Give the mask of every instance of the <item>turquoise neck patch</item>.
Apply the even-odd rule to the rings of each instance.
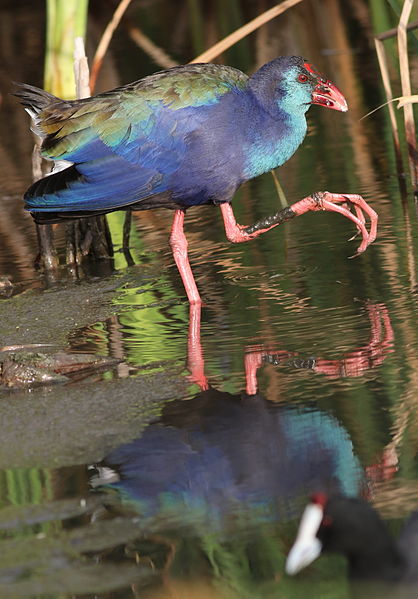
[[[251,179],[280,166],[286,162],[295,152],[303,140],[306,134],[307,128],[306,118],[303,114],[296,117],[289,113],[286,118],[281,121],[278,126],[270,128],[266,134],[266,130],[257,131],[253,131],[253,138],[246,147],[244,153],[246,157],[244,172],[245,179]]]

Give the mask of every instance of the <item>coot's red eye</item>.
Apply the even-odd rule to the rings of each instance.
[[[304,74],[300,74],[298,77],[298,81],[302,83],[304,83],[308,81],[308,76]]]
[[[325,515],[322,521],[322,526],[328,527],[332,525],[333,523],[333,518],[329,515]]]

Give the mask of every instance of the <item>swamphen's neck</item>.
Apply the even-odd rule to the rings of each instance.
[[[302,142],[306,134],[307,126],[305,114],[311,105],[312,99],[312,85],[298,85],[297,76],[300,65],[287,65],[284,73],[282,59],[277,59],[261,67],[249,80],[247,88],[249,107],[246,138],[247,144],[244,153],[245,158],[244,173],[245,178],[252,178],[269,171],[285,163],[294,153]]]

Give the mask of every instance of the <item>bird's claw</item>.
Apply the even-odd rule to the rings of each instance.
[[[353,241],[358,238],[359,234],[359,233],[358,229],[357,232],[349,238],[348,239],[347,241],[351,242],[352,241]]]
[[[326,192],[316,192],[311,195],[311,199],[315,204],[314,210],[322,210],[338,212],[353,221],[357,228],[357,232],[350,240],[355,238],[360,233],[362,236],[362,241],[356,253],[351,258],[355,257],[366,250],[369,245],[376,239],[377,229],[378,215],[360,195],[354,194],[338,194],[325,191]],[[365,213],[368,217],[371,224],[367,231]],[[352,212],[353,207],[355,214]]]

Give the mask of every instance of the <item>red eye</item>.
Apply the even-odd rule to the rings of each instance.
[[[325,515],[322,521],[322,526],[327,527],[331,526],[333,523],[333,518],[329,515]]]
[[[304,83],[308,81],[308,76],[304,74],[300,74],[298,77],[298,81],[302,83]]]

